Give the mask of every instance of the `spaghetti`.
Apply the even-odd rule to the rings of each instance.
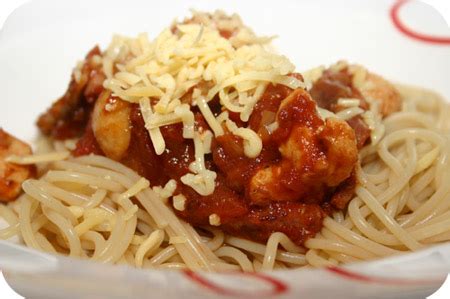
[[[234,270],[253,271],[315,266],[326,266],[374,259],[415,250],[450,239],[450,186],[444,182],[449,182],[449,122],[445,118],[450,108],[437,95],[420,89],[398,86],[404,98],[404,109],[383,120],[387,132],[378,144],[366,146],[360,154],[361,166],[357,174],[361,183],[346,212],[338,212],[325,219],[321,233],[307,241],[304,248],[294,245],[283,233],[273,233],[266,245],[227,235],[217,229],[207,228],[195,229],[176,217],[160,196],[148,186],[138,186],[143,179],[133,171],[121,164],[101,156],[88,156],[49,163],[45,175],[39,179],[27,181],[23,187],[25,192],[16,202],[0,207],[0,214],[11,226],[0,231],[1,238],[9,238],[16,234],[20,235],[27,246],[40,250],[103,262],[122,264],[145,268],[208,270]],[[138,203],[130,200],[133,195]]]
[[[4,161],[20,166],[37,165],[38,177],[25,180],[22,185],[23,192],[16,201],[0,206],[0,215],[10,226],[0,230],[0,238],[7,239],[17,236],[29,247],[46,252],[113,264],[124,264],[140,268],[181,269],[212,271],[240,270],[251,271],[328,266],[370,260],[418,250],[431,245],[450,240],[450,161],[450,107],[442,98],[430,91],[398,85],[395,90],[385,81],[361,68],[339,62],[327,73],[321,67],[300,75],[292,75],[293,67],[286,58],[270,53],[261,45],[269,40],[256,37],[234,17],[223,20],[221,13],[211,16],[199,14],[186,24],[164,31],[153,44],[142,34],[136,39],[117,37],[103,55],[95,49],[86,63],[75,70],[72,89],[87,80],[86,70],[96,78],[88,82],[83,98],[93,97],[104,106],[93,108],[91,123],[83,125],[88,129],[81,140],[53,131],[51,117],[40,122],[41,131],[63,141],[44,137],[35,155],[10,156]],[[312,201],[318,197],[322,204],[325,197],[339,195],[337,200],[313,207],[316,215],[301,204],[289,209],[309,212],[306,218],[319,221],[324,225],[316,235],[313,229],[296,239],[289,228],[282,232],[272,228],[267,238],[244,238],[221,227],[228,220],[215,213],[209,213],[201,224],[185,222],[192,198],[214,196],[219,186],[226,184],[222,174],[207,155],[214,155],[219,138],[234,136],[242,146],[242,156],[249,162],[267,153],[267,137],[284,133],[289,106],[293,103],[307,111],[307,120],[301,129],[320,132],[337,128],[341,135],[329,147],[335,150],[336,143],[347,141],[345,158],[355,152],[354,162],[350,157],[347,172],[339,180],[331,172],[329,181],[308,187],[318,194],[295,193],[296,198]],[[150,147],[156,158],[173,149],[166,128],[178,125],[182,139],[192,141],[186,151],[193,152],[185,173],[156,185],[126,154],[130,141],[151,140]],[[321,103],[319,85],[335,77],[361,91],[339,97],[334,104]],[[257,192],[266,187],[267,169],[277,170],[279,160],[291,156],[302,163],[288,142],[279,144],[279,156],[263,165],[251,164],[260,176],[254,176],[262,183]],[[241,123],[257,123],[251,116],[260,112],[261,101],[274,100],[266,95],[280,98],[275,110],[263,110],[258,123],[263,124],[259,130]],[[114,124],[105,115],[115,115],[125,129],[116,134]],[[317,132],[310,143],[322,144],[328,140]],[[219,113],[210,107],[215,98],[223,106]],[[393,99],[401,98],[401,102],[382,103],[377,96]],[[351,127],[356,131],[345,138],[343,132]],[[76,154],[80,144],[90,151]],[[89,87],[93,80],[103,83],[105,89],[99,85]],[[258,205],[268,198],[251,198]],[[96,137],[102,150],[92,148]],[[69,92],[62,99],[68,103],[73,95]],[[283,212],[283,203],[272,203]],[[143,131],[128,132],[140,125]],[[119,147],[110,142],[120,138]],[[243,216],[259,212],[258,207]],[[97,139],[100,132],[109,138]],[[323,163],[331,168],[332,159]],[[308,92],[312,94],[320,108],[311,99]],[[225,139],[226,143],[233,143],[236,139]],[[227,28],[215,28],[218,23]],[[137,121],[133,111],[139,111]],[[243,67],[245,59],[251,62]]]

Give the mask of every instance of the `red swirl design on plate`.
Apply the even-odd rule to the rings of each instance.
[[[358,281],[366,283],[374,283],[388,285],[428,285],[441,284],[445,281],[446,275],[443,276],[442,280],[438,279],[421,280],[415,279],[407,279],[389,278],[370,276],[350,271],[350,270],[339,267],[327,267],[326,270],[343,278],[350,280]]]
[[[224,272],[220,274],[239,276],[244,276],[256,279],[268,285],[270,288],[269,290],[257,291],[246,290],[232,289],[231,288],[222,286],[208,279],[200,274],[200,273],[187,270],[183,272],[187,278],[199,285],[216,293],[221,295],[241,297],[242,296],[246,298],[259,297],[263,297],[280,295],[286,293],[289,289],[287,285],[279,280],[269,276],[258,273],[244,272]]]
[[[435,36],[431,35],[424,34],[417,32],[410,28],[409,28],[404,24],[399,16],[399,13],[402,7],[411,0],[398,0],[392,7],[390,11],[390,16],[394,25],[400,32],[409,37],[416,40],[428,43],[436,44],[441,45],[450,45],[450,37]]]

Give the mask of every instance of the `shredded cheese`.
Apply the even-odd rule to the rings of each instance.
[[[183,211],[185,210],[186,197],[184,195],[180,194],[173,197],[173,205],[176,210]]]
[[[265,128],[266,128],[268,132],[272,134],[273,132],[279,128],[279,123],[276,121],[272,123],[265,126]]]
[[[355,88],[360,89],[361,89],[364,87],[367,75],[367,71],[364,67],[356,65],[352,65],[349,69],[350,73],[353,75],[352,80],[352,84]]]
[[[209,221],[210,225],[215,226],[220,226],[221,224],[221,220],[219,215],[218,217],[218,215],[214,213],[209,216]]]
[[[71,151],[76,149],[77,141],[77,139],[68,139],[64,141],[64,145],[66,149]]]
[[[341,60],[330,66],[330,70],[332,70],[334,72],[339,72],[343,70],[349,66],[347,61],[343,60]]]
[[[360,101],[359,99],[347,98],[339,98],[337,102],[338,106],[345,108],[357,107],[360,105]]]
[[[163,138],[160,130],[159,127],[155,128],[151,128],[151,123],[150,123],[152,115],[153,115],[151,106],[150,105],[150,100],[147,98],[142,98],[139,103],[142,115],[145,122],[146,127],[149,132],[150,137],[156,153],[159,155],[163,153],[165,148],[165,142]]]
[[[348,120],[352,118],[357,115],[364,113],[364,110],[358,107],[351,107],[344,110],[342,110],[336,113],[335,115],[339,118],[343,120]]]
[[[203,148],[204,154],[208,154],[211,153],[211,146],[213,138],[213,135],[211,131],[210,130],[206,130],[200,134],[200,138],[203,145]]]
[[[220,136],[224,134],[223,128],[221,126],[214,117],[214,116],[209,107],[204,97],[200,96],[197,100],[197,105],[200,110],[205,118],[206,121],[213,131],[215,136]]]
[[[325,120],[329,118],[336,117],[338,117],[334,113],[326,109],[322,108],[318,106],[316,106],[316,110],[319,116],[322,120]]]
[[[313,68],[306,71],[302,72],[302,75],[306,83],[307,88],[308,90],[312,88],[312,86],[322,75],[325,70],[325,67],[323,66],[320,66]]]
[[[134,185],[124,192],[119,195],[120,199],[117,201],[121,201],[119,200],[125,198],[130,198],[136,195],[140,192],[149,187],[150,186],[150,182],[146,179],[144,178],[140,178]]]
[[[165,202],[172,196],[175,191],[177,187],[177,184],[175,180],[171,179],[172,180],[169,180],[163,188],[158,186],[153,187],[152,190],[159,195],[160,198]]]
[[[204,156],[204,151],[205,145],[197,131],[194,136],[195,161],[190,164],[189,168],[192,173],[189,173],[181,177],[181,181],[186,185],[191,187],[199,194],[205,196],[209,195],[213,193],[215,188],[215,181],[217,174],[213,171],[207,169],[205,165]]]
[[[248,128],[239,128],[233,121],[228,118],[228,113],[225,112],[224,116],[226,125],[229,131],[233,133],[233,134],[242,138],[244,142],[244,152],[246,156],[252,158],[256,158],[260,153],[262,149],[262,142],[257,133],[252,130]]]
[[[367,125],[371,131],[375,129],[375,125],[376,125],[374,116],[372,111],[367,111],[362,114],[362,117],[364,121]]]
[[[247,122],[255,106],[265,90],[268,83],[285,85],[293,89],[306,87],[303,82],[289,75],[294,72],[295,67],[286,57],[273,53],[265,46],[272,38],[258,38],[249,28],[245,27],[236,15],[229,17],[220,12],[212,14],[194,13],[193,19],[181,24],[174,24],[172,28],[166,28],[153,40],[149,40],[146,34],[141,34],[134,38],[115,36],[102,58],[103,70],[106,76],[104,87],[123,100],[139,104],[146,127],[157,155],[163,154],[166,147],[165,141],[161,132],[161,127],[178,123],[183,123],[183,138],[193,140],[195,147],[195,161],[189,166],[190,172],[181,178],[182,183],[190,186],[201,195],[208,195],[214,193],[216,173],[206,168],[204,156],[211,153],[211,140],[224,134],[224,125],[232,124],[228,117],[224,122],[218,120],[211,109],[209,102],[218,96],[223,110],[238,113],[242,122]],[[256,158],[262,150],[262,142],[257,133],[248,128],[230,125],[234,128],[229,131],[243,139],[245,156]],[[194,105],[198,108],[211,130],[204,130],[195,126]],[[229,40],[221,36],[225,30],[233,33]]]

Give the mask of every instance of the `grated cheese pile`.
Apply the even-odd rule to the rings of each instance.
[[[183,123],[183,138],[193,139],[195,147],[195,160],[189,167],[191,172],[180,179],[183,183],[190,186],[201,195],[208,195],[214,193],[216,173],[205,168],[204,154],[209,154],[212,136],[220,136],[227,130],[243,138],[245,154],[250,157],[258,156],[263,146],[258,135],[247,127],[238,128],[228,117],[227,111],[238,113],[243,122],[248,121],[255,105],[263,93],[268,83],[283,84],[293,89],[305,86],[302,81],[287,75],[294,71],[295,67],[286,57],[275,54],[266,49],[265,45],[271,38],[258,38],[251,30],[244,26],[237,15],[229,17],[220,12],[212,14],[195,13],[192,19],[182,24],[176,24],[164,30],[152,42],[144,33],[135,38],[115,36],[103,57],[103,69],[107,78],[104,83],[104,87],[123,100],[139,104],[148,131],[157,154],[162,154],[165,150],[165,142],[160,130],[162,126],[178,123]],[[212,131],[195,131],[194,114],[191,107],[198,107]],[[213,114],[209,106],[209,101],[218,96],[224,112],[218,116]],[[220,36],[226,31],[229,39]]]

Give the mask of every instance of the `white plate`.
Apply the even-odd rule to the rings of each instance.
[[[450,31],[442,17],[435,11],[424,4],[407,2],[392,13],[393,1],[325,0],[315,1],[181,1],[169,0],[154,2],[145,0],[125,1],[77,1],[35,0],[18,9],[7,21],[0,35],[0,125],[17,136],[31,141],[36,131],[34,123],[38,114],[46,109],[67,87],[71,70],[90,48],[97,43],[104,47],[109,41],[113,33],[136,34],[145,30],[153,37],[176,17],[181,18],[189,14],[189,8],[204,10],[223,9],[228,12],[237,12],[258,34],[280,36],[274,43],[279,52],[287,56],[302,70],[343,59],[362,64],[392,80],[432,88],[450,99]],[[407,298],[417,295],[423,297],[440,286],[440,276],[450,270],[449,245],[419,253],[353,267],[351,274],[342,269],[314,270],[303,270],[262,275],[222,274],[196,276],[192,274],[155,271],[143,271],[119,267],[110,267],[39,254],[29,250],[23,251],[0,244],[0,265],[7,271],[11,284],[25,296],[48,298],[77,298],[90,294],[90,298],[153,297],[178,298],[181,294],[186,298],[205,297],[220,293],[232,296],[245,296],[249,292],[253,295],[272,293],[285,297],[302,295],[306,298],[316,298],[332,294],[336,297],[368,297],[375,294],[388,298]],[[406,28],[402,33],[391,19],[394,14]],[[415,31],[426,36],[425,40],[415,37]]]

